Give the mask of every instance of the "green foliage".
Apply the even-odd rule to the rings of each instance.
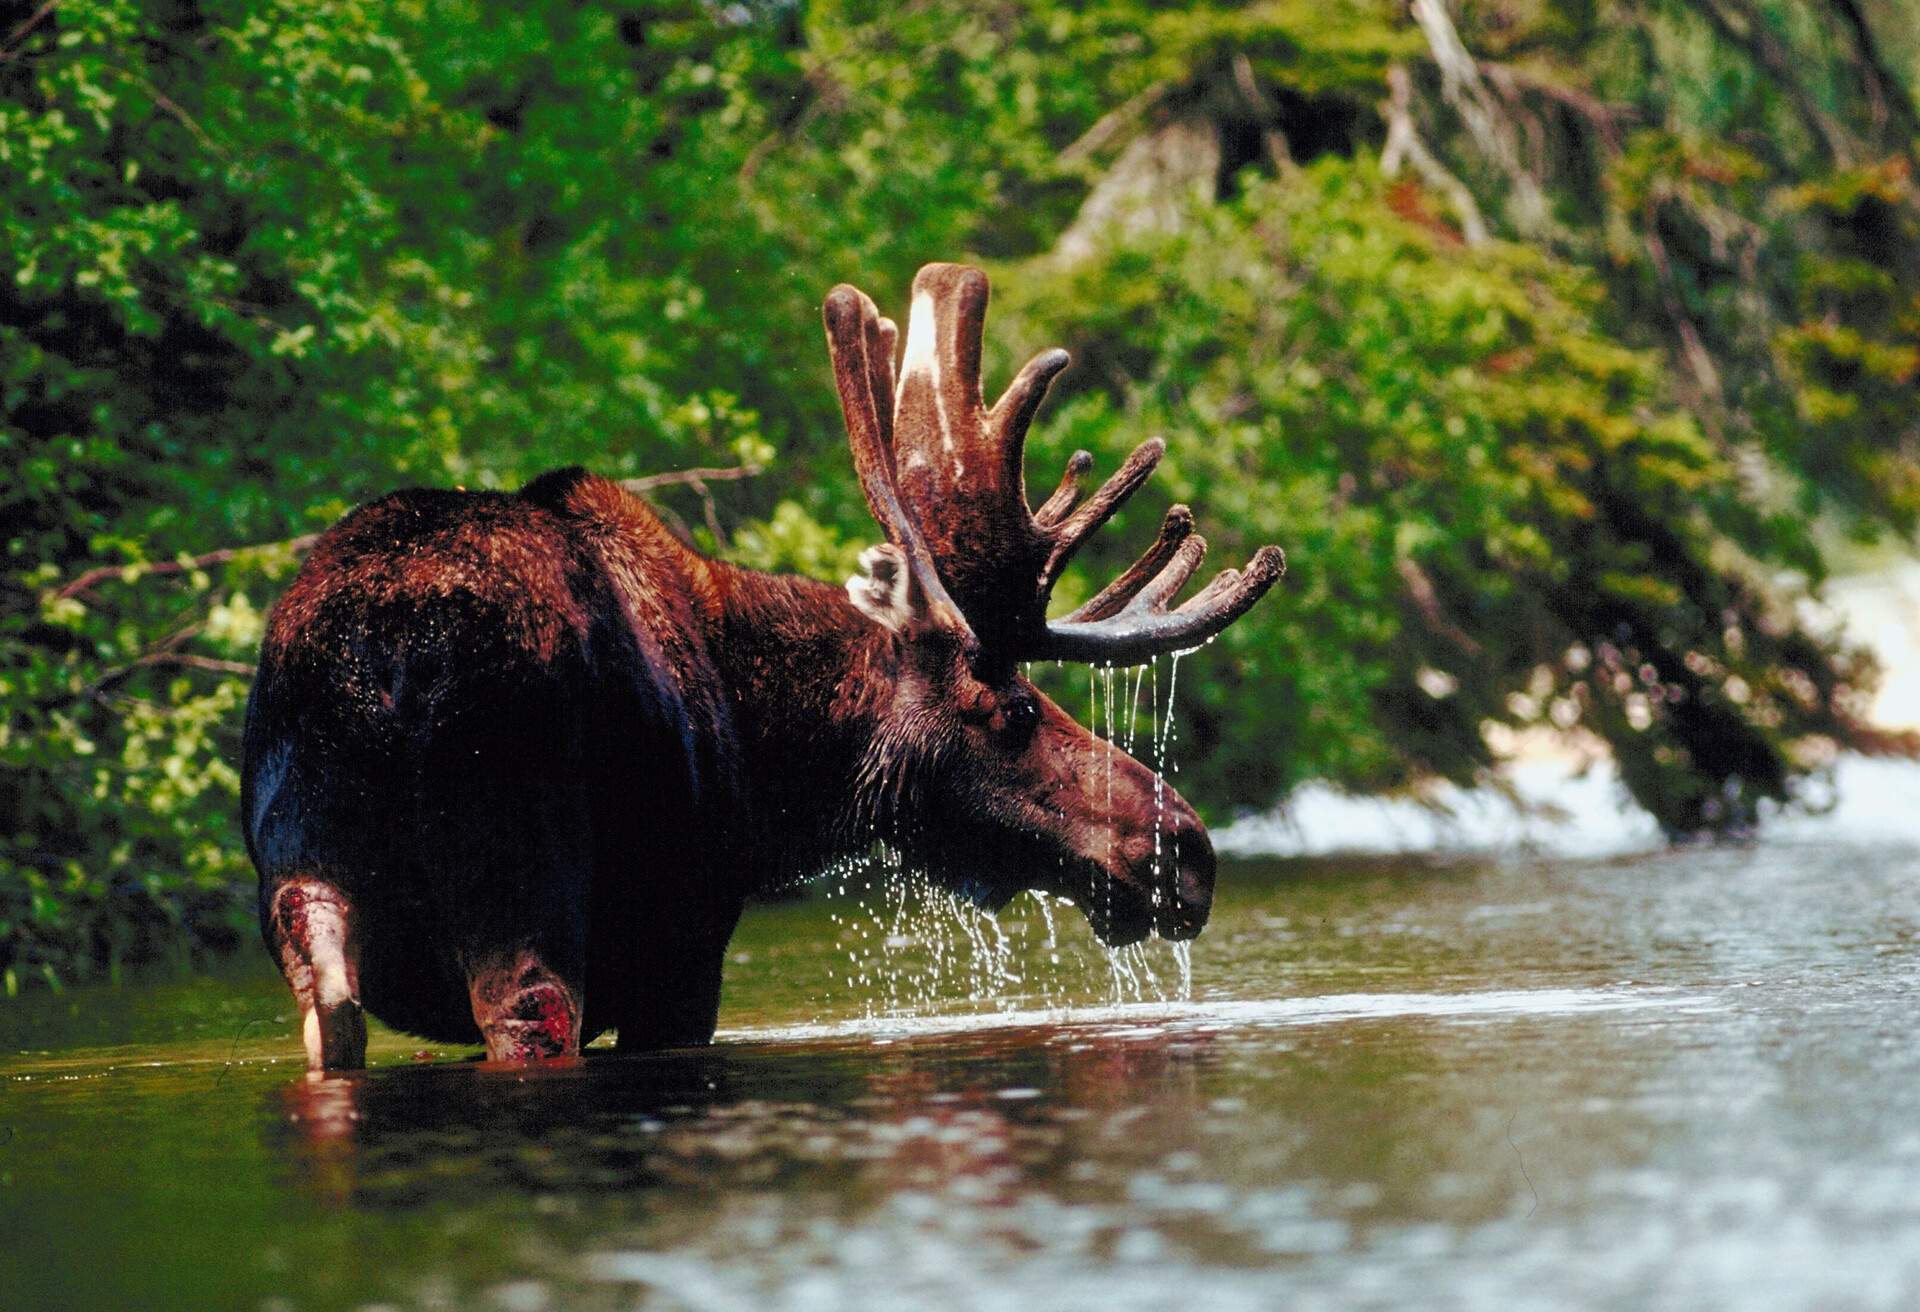
[[[1608,337],[1597,282],[1524,246],[1500,245],[1467,255],[1445,229],[1401,216],[1371,166],[1327,159],[1287,182],[1261,184],[1233,203],[1208,207],[1185,232],[1131,241],[1058,273],[1011,280],[1030,341],[1065,340],[1077,350],[1081,391],[1032,447],[1057,461],[1078,444],[1115,458],[1146,435],[1165,433],[1171,446],[1161,492],[1204,508],[1209,542],[1231,561],[1266,540],[1286,543],[1295,565],[1280,597],[1222,635],[1185,705],[1203,755],[1189,766],[1202,796],[1257,805],[1309,778],[1378,791],[1442,776],[1469,784],[1494,763],[1485,726],[1586,726],[1610,740],[1636,797],[1676,833],[1746,820],[1795,773],[1785,746],[1813,735],[1848,738],[1856,662],[1804,636],[1768,599],[1751,562],[1775,546],[1742,507],[1731,467],[1696,422],[1663,396],[1661,358]],[[1136,542],[1158,507],[1129,510]],[[1123,565],[1109,540],[1094,570]]]
[[[0,971],[11,985],[237,940],[250,916],[235,804],[237,714],[262,615],[298,557],[289,545],[364,498],[410,482],[500,487],[572,461],[621,477],[694,466],[771,465],[760,479],[659,489],[655,500],[702,544],[748,563],[841,578],[873,532],[846,460],[816,320],[822,290],[847,278],[896,305],[919,262],[973,256],[996,266],[995,352],[1065,342],[1080,357],[1031,447],[1036,480],[1081,444],[1111,459],[1154,431],[1173,440],[1156,505],[1137,505],[1063,589],[1087,593],[1172,497],[1194,501],[1220,558],[1279,540],[1294,562],[1284,591],[1182,672],[1184,782],[1203,804],[1266,803],[1306,778],[1377,790],[1488,770],[1487,724],[1583,726],[1612,742],[1637,797],[1676,832],[1749,821],[1759,798],[1787,796],[1809,743],[1865,741],[1851,713],[1871,670],[1798,626],[1780,571],[1819,582],[1814,514],[1868,537],[1920,519],[1920,280],[1908,83],[1833,10],[1780,0],[1635,0],[1454,7],[1551,205],[1539,230],[1505,218],[1518,187],[1449,99],[1418,26],[1386,0],[924,4],[632,1],[605,6],[105,0],[9,9],[0,22],[0,788]],[[1055,244],[1163,126],[1202,123],[1221,145],[1204,202],[1185,192],[1153,223],[1121,221],[1070,259]],[[1410,68],[1419,129],[1510,240],[1466,250],[1434,187],[1378,175],[1390,67]]]

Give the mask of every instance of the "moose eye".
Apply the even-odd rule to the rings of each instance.
[[[1029,697],[1015,697],[1002,704],[1002,714],[1006,735],[1013,741],[1023,743],[1031,736],[1039,720],[1039,708],[1036,701]]]

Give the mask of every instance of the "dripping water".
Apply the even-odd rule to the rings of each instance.
[[[820,882],[827,894],[843,960],[829,972],[832,983],[871,1021],[966,1010],[1061,1009],[1106,1003],[1188,1000],[1192,990],[1191,945],[1152,940],[1120,949],[1105,948],[1089,933],[1062,930],[1054,909],[1072,900],[1030,891],[996,913],[932,888],[887,844],[877,843],[873,854],[835,864]],[[1088,721],[1095,737],[1086,766],[1101,771],[1108,812],[1108,842],[1113,842],[1113,752],[1136,752],[1153,774],[1153,881],[1151,892],[1156,906],[1168,895],[1171,848],[1165,840],[1173,745],[1177,738],[1173,705],[1178,655],[1170,662],[1163,703],[1159,662],[1089,670]],[[1113,896],[1110,884],[1094,895]]]

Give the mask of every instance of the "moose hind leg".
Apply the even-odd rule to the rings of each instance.
[[[293,877],[274,888],[269,906],[269,922],[280,965],[301,1010],[303,1039],[310,1071],[331,1071],[364,1068],[367,1037],[364,1011],[359,997],[358,964],[350,901],[337,886],[314,877]]]
[[[469,970],[469,990],[474,1018],[485,1040],[489,1060],[520,1063],[579,1055],[581,1040],[581,989],[570,983],[531,950],[522,949],[507,956],[482,963]]]

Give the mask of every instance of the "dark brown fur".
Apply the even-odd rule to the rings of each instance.
[[[250,849],[261,875],[262,927],[309,1012],[309,949],[286,910],[323,895],[350,917],[354,1001],[399,1028],[446,1041],[484,1040],[496,1058],[572,1052],[585,1037],[616,1027],[625,1046],[706,1041],[714,1028],[725,943],[749,893],[808,875],[883,836],[918,855],[948,883],[989,904],[1035,883],[1090,900],[1112,851],[1136,863],[1152,835],[1102,838],[1106,748],[1009,672],[982,682],[951,640],[908,641],[867,619],[833,586],[728,567],[691,552],[617,484],[564,470],[512,494],[405,491],[358,510],[324,536],[272,614],[248,717],[244,801]],[[1000,762],[993,755],[1008,698],[1032,700],[1041,710],[1030,740]],[[1153,776],[1115,752],[1121,804],[1144,806]],[[337,1067],[352,1056],[329,1030],[313,1064]],[[1143,933],[1154,912],[1131,906],[1114,933]],[[1198,830],[1183,802],[1169,800],[1166,828]]]

